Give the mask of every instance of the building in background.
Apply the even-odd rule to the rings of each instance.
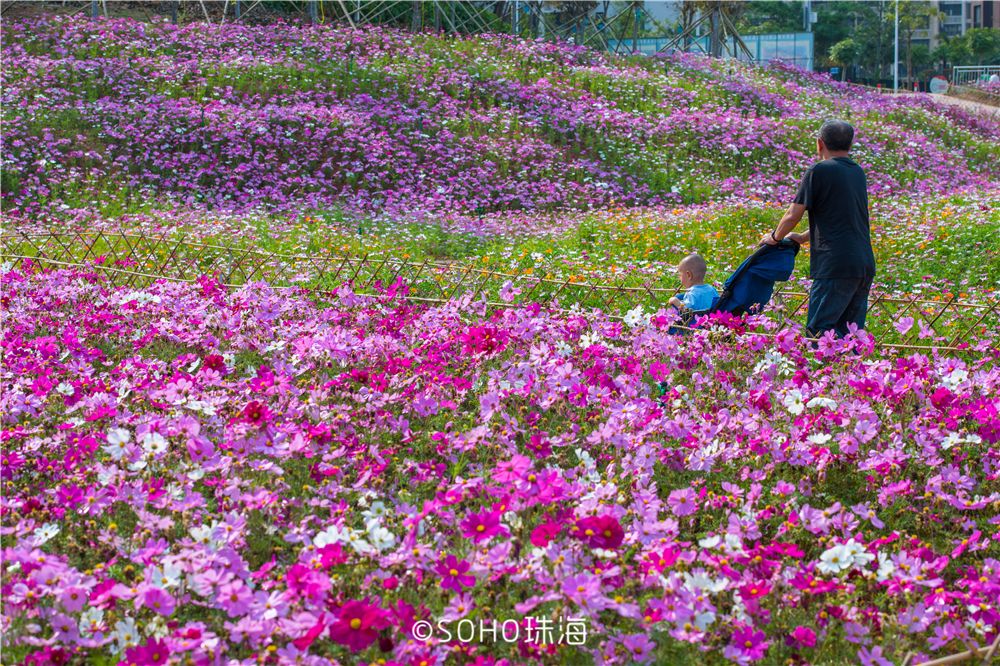
[[[996,28],[1000,29],[1000,0],[973,0],[969,2],[969,11],[971,23],[969,27],[979,27]]]
[[[970,28],[1000,28],[1000,0],[938,0],[937,5],[942,16],[932,18],[927,30],[914,39],[914,43],[923,43],[933,50],[943,41],[964,34]]]

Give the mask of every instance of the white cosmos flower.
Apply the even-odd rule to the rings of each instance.
[[[396,539],[393,533],[383,526],[371,526],[368,535],[372,545],[375,549],[381,552],[393,547],[396,543]]]
[[[837,574],[852,567],[853,563],[853,551],[847,546],[842,544],[833,547],[825,551],[820,558],[820,562],[817,566],[818,570],[825,574]]]
[[[782,400],[783,404],[790,413],[794,415],[800,415],[804,410],[805,406],[802,400],[802,395],[800,391],[796,389],[794,389],[785,394]]]
[[[709,626],[716,620],[716,613],[709,611],[696,613],[693,624],[700,631],[706,631]]]
[[[862,566],[874,560],[876,556],[868,552],[862,545],[857,543],[853,538],[843,545],[851,552],[852,564]]]
[[[940,445],[942,449],[947,450],[951,448],[957,444],[963,441],[962,437],[957,433],[952,432],[943,440],[942,440]]]
[[[313,541],[313,545],[318,548],[322,548],[328,545],[347,542],[353,537],[353,531],[349,528],[341,528],[337,526],[331,526],[317,534]]]
[[[878,581],[882,582],[888,579],[894,572],[896,568],[894,564],[888,556],[880,552],[878,555],[878,559],[879,565],[876,573],[876,577]]]
[[[155,567],[150,570],[149,579],[151,585],[164,589],[168,589],[179,585],[184,572],[176,564],[170,563],[166,563],[161,567]]]
[[[377,551],[371,543],[363,539],[356,533],[352,533],[350,540],[348,542],[351,547],[359,554],[375,554]]]
[[[106,438],[109,445],[127,444],[131,439],[131,434],[127,429],[121,428],[113,428],[108,431]]]
[[[190,528],[189,533],[194,541],[200,544],[208,546],[214,550],[222,542],[216,536],[219,525],[218,520],[209,525],[203,525]]]
[[[586,349],[591,346],[601,343],[601,335],[591,332],[581,336],[579,342],[581,349]]]
[[[138,644],[140,639],[140,635],[134,619],[130,617],[126,617],[125,619],[117,622],[112,633],[111,637],[118,647],[117,652],[120,653],[124,652],[126,648],[134,646]]]
[[[806,403],[806,408],[822,407],[831,410],[837,409],[838,403],[831,399],[823,397],[814,397]]]
[[[99,632],[104,620],[104,610],[94,607],[88,607],[82,613],[80,617],[79,626],[80,633],[88,638]]]
[[[698,569],[692,574],[684,573],[685,582],[688,587],[711,593],[717,593],[725,590],[728,586],[728,581],[725,579],[713,579],[702,569]]]
[[[969,375],[967,371],[958,367],[947,376],[942,379],[942,383],[949,389],[954,390],[968,379]]]
[[[641,324],[646,324],[649,320],[649,315],[644,314],[642,306],[638,306],[627,312],[623,319],[624,322],[631,328],[635,328]]]
[[[143,449],[147,454],[158,455],[165,453],[169,447],[168,441],[161,435],[155,432],[151,432],[143,435],[141,442]]]
[[[364,510],[362,514],[365,518],[366,523],[375,521],[379,521],[388,514],[388,510],[384,503],[380,500],[372,503],[370,507]]]
[[[706,549],[711,549],[721,543],[721,539],[718,535],[714,535],[699,540],[699,547]]]
[[[46,523],[33,532],[34,541],[36,546],[40,546],[55,537],[60,532],[60,528],[54,523]]]
[[[822,433],[811,435],[807,438],[809,442],[818,445],[822,445],[831,440],[833,435]]]

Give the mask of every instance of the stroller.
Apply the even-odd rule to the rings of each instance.
[[[739,266],[724,283],[722,294],[714,301],[709,309],[689,312],[684,321],[684,325],[689,326],[699,316],[716,312],[728,312],[737,316],[762,310],[769,302],[773,293],[775,282],[788,280],[793,272],[795,259],[801,247],[798,243],[789,239],[784,239],[776,245],[762,245]]]
[[[709,309],[697,311],[689,311],[682,320],[683,329],[671,328],[670,333],[689,333],[699,316],[719,312],[728,312],[736,316],[741,316],[749,312],[759,312],[769,303],[774,290],[774,282],[787,281],[791,276],[800,246],[797,242],[788,239],[784,239],[776,245],[762,245],[739,266],[724,283],[722,294],[714,300]],[[664,403],[664,396],[670,387],[666,382],[658,382],[659,402]]]

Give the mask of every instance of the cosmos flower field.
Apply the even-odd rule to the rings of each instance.
[[[996,328],[983,327],[961,353],[889,349],[879,344],[914,327],[912,318],[813,345],[766,313],[743,319],[715,315],[687,336],[671,330],[677,315],[662,307],[628,311],[543,302],[498,305],[465,294],[437,304],[408,298],[417,286],[398,280],[362,292],[346,282],[321,292],[257,282],[226,287],[214,276],[124,284],[98,256],[80,267],[6,257],[2,269],[2,571],[4,664],[890,664],[914,652],[920,661],[993,642],[1000,631],[1000,367],[989,349],[1000,344]],[[171,25],[44,16],[3,23],[3,220],[5,232],[129,231],[295,252],[445,259],[524,273],[603,280],[669,280],[672,263],[692,249],[705,253],[717,284],[776,220],[811,157],[810,133],[827,114],[848,117],[859,127],[857,158],[869,171],[880,292],[993,302],[1000,282],[997,121],[918,97],[894,100],[784,66],[735,66],[692,56],[620,59],[579,48],[493,36],[455,38],[390,30],[290,25]],[[464,641],[461,629],[496,622],[505,632]],[[807,287],[802,257],[793,282]]]

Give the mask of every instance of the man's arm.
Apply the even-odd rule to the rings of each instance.
[[[789,234],[801,220],[806,210],[806,206],[802,204],[794,203],[791,204],[774,231],[763,236],[761,240],[761,244],[775,245]],[[801,234],[796,234],[796,236],[801,236]]]

